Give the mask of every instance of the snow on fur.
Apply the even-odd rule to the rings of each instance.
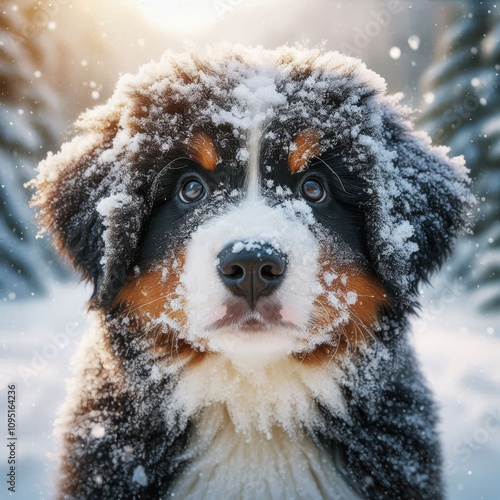
[[[426,134],[413,132],[409,109],[398,104],[401,96],[384,96],[385,81],[356,59],[318,49],[285,46],[274,50],[222,44],[200,52],[166,53],[160,61],[144,65],[136,75],[125,74],[118,83],[114,94],[107,103],[83,114],[77,124],[80,135],[55,155],[50,155],[39,167],[39,176],[30,186],[40,188],[32,203],[40,208],[39,219],[45,229],[57,234],[67,233],[66,226],[95,225],[99,235],[94,242],[100,257],[89,274],[98,274],[101,291],[113,280],[113,263],[118,259],[132,260],[139,229],[149,210],[147,196],[137,194],[139,185],[146,193],[159,166],[146,162],[148,152],[168,153],[176,144],[185,143],[195,124],[208,127],[227,125],[234,137],[242,140],[240,149],[235,155],[235,164],[248,160],[245,136],[259,122],[264,129],[272,123],[301,123],[320,131],[322,150],[342,147],[350,168],[365,175],[377,204],[371,217],[380,247],[380,273],[398,282],[393,288],[403,297],[414,288],[418,277],[411,269],[414,254],[427,241],[418,241],[420,220],[424,213],[428,224],[432,224],[431,196],[459,200],[461,205],[473,202],[464,182],[465,170],[462,158],[449,159],[444,148],[432,148]],[[104,200],[127,198],[131,216],[125,255],[121,246],[125,238],[118,233],[122,228],[109,226],[113,208],[105,215],[96,213],[96,207]],[[58,201],[60,196],[71,197],[71,192],[84,189],[90,198],[73,213],[60,214],[69,209]],[[287,136],[287,126],[282,126],[276,140],[288,149],[292,138]],[[445,208],[455,223],[459,222],[462,207],[450,205]],[[77,165],[82,169],[79,179],[67,179],[68,165]],[[98,187],[86,183],[96,175],[104,176]],[[420,217],[411,217],[417,206],[422,208]],[[432,193],[422,191],[422,183],[432,187]],[[150,123],[156,123],[155,133],[147,129]],[[392,141],[395,134],[401,135],[404,140]],[[124,210],[123,203],[116,210]]]
[[[437,499],[441,491],[434,407],[406,343],[407,314],[415,304],[417,285],[442,263],[456,232],[467,224],[464,212],[474,202],[467,188],[466,171],[462,158],[450,159],[443,148],[433,148],[426,135],[414,132],[409,109],[399,104],[401,96],[386,97],[384,80],[355,59],[317,49],[282,47],[272,50],[223,44],[196,52],[166,53],[159,63],[145,64],[136,75],[123,75],[108,103],[83,114],[77,124],[79,136],[39,165],[39,175],[30,185],[38,190],[33,199],[42,227],[55,235],[56,244],[96,286],[95,305],[99,326],[83,345],[66,410],[59,424],[70,440],[79,441],[89,457],[106,455],[102,471],[88,458],[86,474],[95,474],[83,488],[89,497],[95,486],[137,494],[167,483],[189,458],[187,433],[194,421],[206,425],[203,412],[224,404],[238,438],[254,431],[267,437],[274,431],[295,438],[306,429],[309,440],[303,446],[304,454],[319,440],[327,451],[340,443],[348,456],[343,472],[355,478],[356,491],[373,498],[389,491],[420,498],[422,491]],[[374,328],[377,341],[361,348],[357,359],[348,358],[316,371],[280,359],[253,377],[254,364],[247,369],[211,352],[207,362],[189,372],[182,362],[163,365],[154,357],[155,335],[137,335],[127,314],[116,317],[107,309],[131,273],[140,240],[153,203],[156,178],[169,164],[167,160],[199,130],[216,131],[218,143],[236,145],[229,167],[258,173],[258,145],[267,137],[286,159],[297,132],[311,127],[318,132],[321,151],[337,150],[352,173],[364,180],[369,199],[358,208],[364,213],[371,271],[391,297],[393,307]],[[332,243],[306,203],[295,199],[285,186],[271,186],[279,203],[274,210],[279,241],[297,261],[317,258],[320,249]],[[338,308],[340,327],[359,298],[349,288],[343,296],[330,294],[327,301]],[[191,297],[195,297],[200,283],[191,275],[198,270],[195,251],[184,272],[172,270]],[[207,211],[195,210],[191,222],[195,239],[204,240],[213,206]],[[321,293],[314,285],[342,280],[332,269],[322,277],[306,280],[296,271],[297,282],[304,282],[307,296]],[[82,391],[91,399],[95,409],[89,412],[76,401]],[[302,243],[295,245],[287,230],[296,222]],[[167,332],[180,326],[170,317],[159,318]],[[195,343],[197,331],[176,332],[177,337]],[[268,239],[266,233],[257,229],[249,235],[252,242]],[[67,475],[69,482],[82,464],[71,464]],[[217,253],[211,248],[207,265],[214,267]],[[196,317],[188,320],[194,326],[203,314],[192,305]],[[215,224],[217,235],[226,232],[225,224]],[[281,380],[265,372],[276,368]],[[127,352],[118,363],[112,354]],[[204,390],[203,381],[211,379],[210,390]],[[238,191],[229,203],[242,201]],[[264,204],[256,210],[273,210]],[[322,461],[319,453],[310,460]],[[170,309],[179,309],[179,299]],[[300,321],[307,326],[307,314]],[[113,411],[99,409],[111,405]]]

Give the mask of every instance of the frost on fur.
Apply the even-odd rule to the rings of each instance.
[[[222,128],[239,143],[233,155],[235,168],[250,157],[245,138],[253,129],[273,129],[275,140],[286,148],[291,144],[290,125],[314,127],[320,132],[322,149],[343,147],[349,167],[365,176],[377,205],[368,209],[374,242],[379,245],[377,266],[381,276],[388,277],[393,293],[408,301],[418,282],[429,270],[418,256],[441,253],[435,247],[449,248],[447,228],[461,225],[463,205],[473,202],[463,182],[465,172],[461,158],[449,160],[441,148],[432,148],[427,136],[413,132],[408,108],[398,105],[399,97],[384,97],[385,81],[357,60],[334,53],[285,46],[274,51],[222,45],[206,49],[204,53],[165,54],[160,62],[144,65],[137,75],[123,75],[108,103],[84,113],[77,123],[79,135],[39,165],[39,177],[30,185],[38,189],[32,203],[39,208],[39,221],[45,229],[55,234],[57,245],[87,277],[96,281],[98,301],[109,302],[120,286],[125,274],[118,263],[130,264],[137,246],[140,229],[150,209],[148,193],[155,175],[164,165],[163,161],[174,148],[186,142],[194,128]],[[113,211],[104,216],[95,209],[103,199],[117,199],[130,196],[128,203],[116,209],[117,224],[109,224]],[[87,240],[80,241],[81,227],[86,227]],[[80,174],[76,179],[72,174],[76,168]],[[431,269],[440,263],[432,262]]]
[[[81,345],[69,397],[58,423],[65,445],[62,487],[66,495],[116,497],[176,494],[183,498],[236,496],[250,499],[253,485],[260,485],[270,499],[282,496],[349,498],[441,498],[442,490],[435,410],[406,339],[407,317],[417,304],[417,286],[442,264],[474,201],[467,188],[467,172],[461,158],[450,159],[445,149],[432,147],[427,136],[413,130],[410,110],[400,104],[401,96],[385,96],[385,81],[355,59],[317,49],[282,47],[272,50],[222,44],[198,52],[166,53],[160,62],[145,64],[136,75],[122,76],[109,102],[83,114],[77,123],[78,136],[40,164],[33,201],[42,228],[54,235],[57,248],[96,286],[92,302],[97,325]],[[226,284],[239,273],[224,273],[218,268],[223,248],[235,256],[255,251],[260,263],[272,255],[286,255],[278,286],[251,307]],[[308,198],[301,187],[312,170],[313,189],[324,190],[324,198]],[[179,194],[193,178],[201,196],[192,203]],[[333,207],[327,214],[317,208],[325,198]],[[270,263],[266,272],[269,282],[278,276]]]

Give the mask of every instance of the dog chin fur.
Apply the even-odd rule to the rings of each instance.
[[[137,75],[124,75],[108,103],[85,113],[77,123],[78,135],[39,165],[33,201],[42,229],[52,234],[57,249],[96,287],[90,303],[95,325],[84,338],[74,359],[74,375],[56,427],[62,441],[59,498],[308,498],[405,498],[440,499],[444,494],[436,410],[408,340],[409,317],[418,307],[418,288],[450,253],[456,233],[467,226],[467,214],[474,202],[467,186],[467,171],[461,158],[448,158],[446,148],[433,148],[427,135],[413,131],[411,111],[385,92],[385,82],[355,59],[317,49],[281,47],[273,51],[225,44],[196,52],[166,53],[160,62],[143,66]]]

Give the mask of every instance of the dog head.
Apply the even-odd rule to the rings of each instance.
[[[400,97],[385,96],[385,82],[356,59],[322,51],[283,47],[274,51],[222,45],[199,53],[166,54],[160,63],[149,63],[136,75],[122,77],[112,98],[104,105],[84,113],[77,124],[80,134],[40,164],[34,201],[42,227],[54,235],[56,247],[96,286],[92,306],[117,313],[165,336],[164,347],[180,342],[195,351],[316,354],[323,348],[340,352],[369,338],[384,306],[404,312],[415,307],[418,284],[441,265],[472,201],[466,186],[466,171],[461,158],[449,159],[446,148],[433,148],[427,136],[413,131],[409,110],[398,103]]]

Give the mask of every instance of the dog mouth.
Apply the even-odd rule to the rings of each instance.
[[[237,332],[264,332],[279,329],[297,329],[296,325],[288,321],[284,321],[280,312],[281,308],[279,304],[270,301],[257,303],[255,309],[250,309],[246,302],[233,300],[226,307],[224,315],[209,325],[208,330],[214,331],[231,329]]]

